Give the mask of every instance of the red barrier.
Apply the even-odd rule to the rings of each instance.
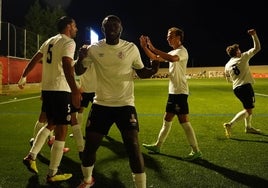
[[[256,78],[268,78],[268,73],[253,73],[253,77]]]
[[[18,82],[23,71],[29,61],[28,59],[22,59],[11,57],[5,57],[1,56],[0,59],[0,64],[2,64],[2,84],[4,85],[11,84],[15,84]],[[27,77],[27,82],[30,83],[39,83],[41,82],[42,72],[42,64],[38,64],[29,74]]]

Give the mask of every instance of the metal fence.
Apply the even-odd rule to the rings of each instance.
[[[11,56],[28,59],[32,57],[38,49],[39,49],[40,45],[39,35],[30,31],[27,31],[26,29],[18,27],[8,22],[1,22],[1,28],[0,26],[1,31],[0,50],[0,55],[3,56]]]

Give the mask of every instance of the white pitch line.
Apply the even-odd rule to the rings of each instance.
[[[36,97],[31,97],[20,99],[14,99],[10,101],[2,102],[1,101],[0,106],[1,104],[5,104],[17,102],[28,100],[40,97],[41,96],[34,96]]]
[[[41,96],[36,96],[34,97],[30,97],[22,99],[14,99],[10,101],[2,102],[1,101],[0,106],[1,104],[5,104],[17,102],[23,101],[36,98],[40,97]],[[268,95],[267,94],[255,93],[255,95],[260,96],[268,97]]]
[[[255,93],[255,95],[261,96],[268,97],[268,95],[267,94]]]

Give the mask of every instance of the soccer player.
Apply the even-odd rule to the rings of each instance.
[[[82,97],[81,106],[79,110],[78,111],[77,119],[79,123],[82,123],[83,121],[83,113],[85,108],[87,108],[90,102],[93,103],[93,99],[95,95],[97,81],[96,80],[96,73],[94,68],[94,64],[90,64],[85,72],[85,73],[80,76],[79,76],[81,87]]]
[[[78,80],[82,97],[81,105],[79,109],[78,108],[77,119],[78,124],[80,124],[80,128],[82,126],[84,115],[84,109],[88,107],[89,103],[93,103],[93,99],[95,95],[96,87],[96,73],[94,68],[94,64],[91,64],[87,69],[83,75],[78,76]],[[74,134],[70,134],[71,138],[73,135]]]
[[[255,98],[253,87],[254,82],[255,82],[250,70],[249,63],[250,59],[258,52],[262,49],[255,29],[249,29],[248,34],[252,37],[254,47],[242,53],[240,49],[238,44],[234,44],[226,48],[226,53],[230,56],[230,60],[226,63],[225,68],[225,76],[227,81],[232,83],[233,92],[243,105],[244,109],[236,114],[231,121],[223,124],[225,131],[226,138],[230,138],[231,134],[231,129],[235,123],[241,120],[244,120],[245,126],[245,133],[260,134],[262,130],[254,128],[251,124],[253,109],[254,108]]]
[[[67,180],[71,178],[73,174],[67,173],[62,173],[58,170],[63,154],[63,149],[65,145],[65,140],[68,129],[68,124],[71,124],[71,106],[78,108],[80,107],[81,95],[75,81],[74,60],[73,61],[76,45],[74,39],[78,31],[75,20],[67,16],[63,16],[57,21],[58,34],[50,38],[44,42],[36,54],[35,54],[26,67],[18,84],[23,87],[26,82],[26,77],[36,64],[42,62],[42,93],[43,107],[46,114],[48,123],[46,127],[41,128],[37,135],[33,146],[27,156],[23,160],[24,165],[32,172],[36,174],[38,173],[35,160],[37,155],[51,131],[54,130],[55,134],[55,141],[52,146],[49,167],[47,177],[47,181],[48,183]]]
[[[158,135],[157,141],[153,144],[142,144],[145,148],[155,153],[160,153],[160,149],[167,137],[171,129],[173,119],[176,115],[185,133],[190,146],[191,146],[191,151],[185,159],[190,161],[201,158],[202,154],[198,146],[198,143],[196,137],[195,132],[189,120],[189,113],[188,100],[189,90],[186,75],[186,71],[188,58],[188,54],[187,50],[183,45],[184,35],[184,31],[175,27],[171,27],[173,28],[168,29],[167,35],[167,39],[169,46],[173,48],[170,52],[166,53],[154,47],[151,41],[148,36],[140,36],[141,46],[144,51],[148,57],[152,60],[156,60],[162,62],[169,62],[169,78],[168,101],[167,99],[166,109],[163,120],[162,127]]]
[[[146,175],[144,167],[144,160],[140,149],[138,137],[139,126],[136,109],[134,103],[134,72],[141,78],[149,78],[159,70],[159,63],[155,61],[152,62],[152,68],[146,68],[141,59],[140,53],[136,45],[120,38],[123,28],[120,18],[114,15],[109,15],[102,20],[102,28],[105,38],[89,46],[80,49],[79,57],[75,67],[77,75],[82,74],[89,65],[94,64],[97,80],[97,86],[94,99],[88,118],[86,125],[86,137],[85,148],[83,153],[81,169],[84,177],[82,182],[78,188],[84,188],[91,187],[94,183],[94,179],[92,173],[96,159],[96,153],[101,143],[104,136],[107,135],[114,122],[121,133],[123,142],[129,157],[129,162],[134,182],[136,188],[146,188]]]

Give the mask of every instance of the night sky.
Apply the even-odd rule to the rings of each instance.
[[[52,3],[59,2],[68,14],[76,20],[79,31],[77,40],[77,45],[81,45],[84,43],[85,27],[92,27],[104,38],[100,30],[102,18],[110,14],[114,14],[120,17],[123,23],[123,29],[122,38],[134,42],[139,48],[139,35],[149,35],[155,47],[167,52],[171,50],[167,43],[166,38],[168,28],[175,26],[185,30],[185,37],[184,46],[188,49],[189,57],[188,67],[213,66],[224,66],[226,62],[229,58],[224,49],[229,45],[235,43],[239,44],[242,51],[246,50],[253,46],[251,38],[247,33],[247,29],[256,28],[263,49],[251,60],[251,64],[260,65],[268,65],[268,28],[267,24],[268,12],[265,1],[257,0],[253,1],[229,0],[208,1],[192,0],[187,0],[183,1],[177,0],[142,0],[135,0],[40,0],[41,4],[46,4],[53,7]],[[36,0],[2,0],[2,20],[23,27],[24,21],[24,16],[27,12],[30,6]],[[143,50],[140,54],[144,57]]]

